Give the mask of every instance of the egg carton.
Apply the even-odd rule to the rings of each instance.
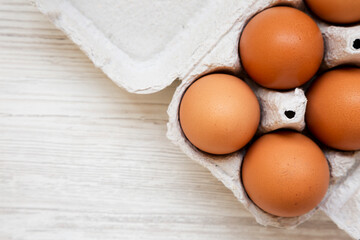
[[[229,189],[233,192],[236,197],[254,216],[258,223],[275,227],[292,228],[307,220],[318,210],[325,212],[339,227],[355,238],[360,239],[360,152],[341,152],[322,147],[331,167],[331,184],[325,197],[318,207],[305,215],[290,218],[278,217],[266,213],[253,204],[247,196],[241,183],[239,171],[247,147],[229,155],[217,156],[198,151],[185,137],[180,126],[178,116],[179,104],[184,93],[193,81],[206,74],[216,72],[224,72],[236,75],[245,80],[254,91],[261,105],[261,119],[257,135],[283,128],[289,128],[302,132],[305,127],[304,117],[307,100],[304,92],[309,84],[304,87],[285,92],[279,92],[263,88],[251,81],[241,67],[238,52],[238,44],[241,31],[252,16],[267,8],[279,5],[287,5],[308,12],[302,0],[226,0],[156,1],[104,0],[100,3],[96,0],[31,0],[57,27],[62,30],[84,51],[97,67],[101,68],[115,83],[130,92],[139,93],[149,93],[161,90],[178,78],[182,82],[177,88],[168,109],[169,119],[167,137],[183,151],[186,155],[206,168]],[[345,64],[360,65],[360,50],[356,48],[355,40],[360,38],[360,26],[331,26],[315,18],[324,36],[326,53],[321,68],[323,70]]]

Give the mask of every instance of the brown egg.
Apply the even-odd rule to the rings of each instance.
[[[303,84],[312,78],[317,71],[322,61],[324,50],[324,45],[322,35],[316,23],[306,14],[296,9],[289,7],[275,7],[266,10],[258,14],[250,20],[243,31],[240,41],[239,48],[241,61],[245,70],[254,81],[265,87],[275,89],[288,89],[297,87]]]
[[[299,133],[287,131],[281,131],[264,135],[252,144],[245,156],[242,166],[242,177],[243,185],[250,199],[260,208],[266,212],[277,216],[286,217],[292,217],[302,215],[314,209],[321,201],[325,195],[328,189],[330,173],[327,161],[321,149],[310,139]]]
[[[190,142],[198,148],[203,151],[214,154],[227,154],[238,150],[248,143],[254,135],[257,129],[260,118],[260,109],[258,101],[255,95],[246,83],[240,79],[231,75],[221,74],[212,74],[203,77],[194,82],[186,91],[181,101],[179,112],[179,118],[182,129],[185,135]]]
[[[311,86],[306,95],[308,99],[306,114],[306,122],[309,129],[316,138],[328,146],[342,150],[360,150],[360,68],[343,68],[329,71],[319,77]]]
[[[319,17],[324,20],[332,23],[345,24],[354,23],[360,21],[360,0],[306,0],[305,2],[312,11]]]

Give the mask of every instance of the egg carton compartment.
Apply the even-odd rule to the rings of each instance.
[[[258,8],[252,7],[250,12],[247,8],[248,17],[243,19],[236,28],[229,32],[222,39],[194,70],[182,82],[176,90],[168,109],[169,119],[167,137],[175,144],[188,156],[206,168],[228,188],[232,191],[235,196],[254,216],[258,223],[267,226],[290,228],[294,227],[310,218],[317,210],[321,209],[341,228],[348,232],[353,238],[360,238],[360,155],[360,151],[354,152],[347,152],[337,151],[322,147],[330,166],[331,174],[330,186],[326,195],[317,208],[302,216],[289,218],[279,217],[266,213],[255,205],[248,197],[241,183],[240,174],[241,163],[247,150],[247,146],[235,153],[221,156],[217,156],[202,152],[192,145],[185,137],[180,127],[178,112],[181,99],[187,88],[195,81],[202,76],[210,73],[219,72],[231,73],[246,81],[255,93],[261,106],[261,118],[257,135],[284,128],[297,130],[301,132],[305,127],[305,113],[307,100],[304,92],[309,84],[304,85],[303,87],[288,91],[277,91],[264,88],[258,85],[248,78],[241,68],[238,50],[238,44],[242,28],[246,25],[247,19],[265,8],[259,6]],[[325,56],[322,66],[322,70],[345,64],[360,65],[360,52],[355,45],[360,33],[360,26],[342,27],[328,25],[317,20],[325,41]],[[278,5],[290,5],[306,12],[305,6],[299,1],[265,1],[260,1],[264,6],[271,7]]]
[[[360,152],[343,152],[322,148],[331,166],[331,184],[326,196],[318,208],[300,217],[290,218],[275,217],[262,211],[249,200],[240,182],[239,171],[246,147],[235,153],[223,156],[214,156],[200,151],[187,141],[182,132],[178,118],[178,110],[182,95],[190,84],[203,75],[214,72],[226,72],[240,77],[248,83],[258,97],[261,107],[261,120],[257,134],[261,134],[281,128],[291,128],[301,132],[305,128],[304,115],[306,106],[305,87],[285,92],[279,92],[263,88],[248,79],[241,68],[238,52],[238,45],[241,31],[247,22],[258,12],[277,5],[288,5],[309,13],[301,0],[230,0],[225,2],[221,0],[192,0],[182,3],[178,1],[158,1],[104,0],[100,2],[96,0],[29,0],[74,42],[80,47],[96,66],[102,69],[117,85],[135,93],[149,93],[159,91],[178,79],[182,81],[175,93],[168,109],[169,119],[167,137],[188,156],[205,167],[218,179],[223,182],[255,217],[260,224],[278,227],[294,227],[310,218],[313,213],[319,209],[323,211],[341,228],[355,238],[360,239]],[[345,64],[360,65],[360,26],[332,26],[316,19],[325,39],[325,53],[322,70]]]

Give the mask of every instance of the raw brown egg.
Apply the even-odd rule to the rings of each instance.
[[[306,122],[309,129],[316,138],[325,144],[331,147],[342,150],[360,150],[360,68],[343,68],[329,71],[320,76],[311,86],[306,95],[308,99],[306,114]]]
[[[324,20],[332,23],[345,24],[354,23],[360,21],[360,0],[306,0],[306,3],[311,10],[319,17]]]
[[[250,199],[260,208],[266,212],[277,216],[286,217],[293,217],[302,215],[314,209],[321,201],[327,192],[330,176],[328,163],[321,149],[309,138],[299,133],[288,131],[281,131],[264,135],[252,144],[246,154],[242,166],[242,177],[243,185]]]
[[[268,9],[258,14],[250,20],[243,31],[240,41],[239,48],[240,56],[242,64],[245,70],[254,81],[265,87],[275,89],[289,89],[297,87],[303,84],[312,78],[317,71],[323,58],[324,46],[322,35],[316,23],[306,14],[294,8],[281,6]]]
[[[238,150],[248,143],[254,135],[257,129],[260,118],[260,109],[258,101],[254,93],[246,83],[237,77],[225,74],[212,74],[203,77],[194,82],[186,91],[180,103],[179,116],[180,123],[184,134],[191,143],[198,148],[203,151],[214,154],[224,154],[231,153]]]

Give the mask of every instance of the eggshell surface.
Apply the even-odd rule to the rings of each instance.
[[[343,68],[329,71],[320,76],[312,85],[306,94],[308,101],[305,118],[308,127],[311,132],[318,140],[331,147],[342,150],[360,150],[360,68]]]
[[[238,150],[247,144],[254,135],[259,124],[260,116],[260,107],[257,99],[255,95],[247,84],[239,78],[225,74],[212,74],[203,77],[194,82],[186,91],[180,103],[179,116],[180,123],[184,134],[191,143],[198,148],[203,151],[214,154],[227,154]]]
[[[309,138],[299,133],[288,131],[278,131],[280,132],[271,133],[264,135],[252,144],[249,149],[244,158],[241,171],[243,184],[246,191],[250,199],[260,208],[266,212],[277,216],[286,217],[292,217],[299,216],[308,212],[315,208],[321,201],[325,195],[328,188],[330,175],[328,163],[321,149]]]
[[[306,0],[305,2],[312,11],[320,18],[324,20],[332,23],[345,24],[354,23],[360,21],[360,0]]]
[[[239,49],[241,62],[245,70],[254,81],[265,87],[275,89],[291,89],[299,86],[310,80],[317,71],[323,58],[324,50],[324,44],[321,32],[316,23],[306,14],[294,8],[281,6],[283,7],[274,7],[263,11],[253,17],[245,27],[240,39]]]

